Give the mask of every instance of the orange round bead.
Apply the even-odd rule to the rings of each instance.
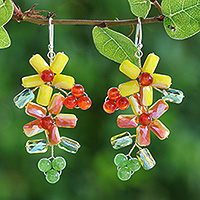
[[[54,122],[52,118],[50,117],[45,117],[43,118],[42,118],[40,123],[42,127],[43,128],[48,130],[52,128],[54,124]]]
[[[116,102],[116,106],[121,110],[126,110],[129,106],[129,100],[125,97],[119,97]]]
[[[110,100],[116,100],[120,97],[120,93],[118,89],[118,88],[113,87],[109,89],[107,93],[108,96]]]
[[[90,108],[91,104],[91,99],[90,98],[86,96],[83,96],[78,99],[78,104],[79,108],[83,109],[81,110],[86,110]]]
[[[153,76],[151,74],[147,73],[142,73],[139,78],[139,82],[144,86],[148,86],[152,84],[153,80]]]
[[[152,123],[152,119],[150,115],[151,114],[146,113],[142,113],[139,117],[139,123],[144,126],[146,126],[150,125],[151,121]]]
[[[74,86],[71,91],[72,95],[76,97],[80,97],[83,96],[84,92],[84,89],[82,85],[78,84],[74,85]]]
[[[76,98],[77,97],[75,97],[71,95],[67,97],[66,98],[64,102],[64,104],[68,109],[72,109],[75,108],[78,102]]]
[[[41,74],[41,79],[45,82],[49,82],[53,81],[54,75],[54,73],[49,69],[44,70]]]
[[[106,113],[114,113],[116,109],[116,103],[113,101],[111,100],[106,101],[103,105],[103,108]]]

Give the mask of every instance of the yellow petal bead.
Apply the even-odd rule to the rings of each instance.
[[[47,85],[43,85],[41,86],[40,86],[36,102],[41,105],[46,106],[48,105],[52,94],[53,88]]]
[[[136,80],[132,80],[134,81],[130,81],[125,83],[120,84],[118,88],[119,88],[120,94],[123,96],[128,96],[135,93],[139,92],[139,85],[137,81]]]
[[[153,75],[153,79],[152,86],[160,88],[168,89],[170,86],[172,81],[170,76],[165,75],[157,74],[154,73]]]
[[[26,88],[39,86],[43,84],[43,82],[40,76],[41,75],[30,75],[32,76],[27,76],[22,78],[22,85]]]
[[[60,74],[63,70],[69,59],[67,55],[66,57],[66,55],[62,53],[58,53],[55,58],[53,62],[50,67],[50,70],[57,74]]]
[[[141,99],[142,105],[146,106],[150,106],[153,102],[153,93],[152,86],[145,86],[141,88]]]
[[[142,113],[140,103],[139,105],[138,99],[133,96],[135,95],[133,95],[129,97],[129,101],[132,109],[135,115],[140,115]]]
[[[154,72],[159,61],[159,57],[152,53],[148,55],[143,66],[142,70],[143,72],[153,74],[153,72]]]
[[[41,74],[41,72],[49,68],[49,67],[45,60],[38,54],[34,55],[29,61],[29,62],[36,71],[40,74]]]
[[[140,69],[135,65],[128,60],[124,60],[126,61],[123,61],[119,68],[120,71],[132,79],[136,79],[139,75],[140,73]]]
[[[60,74],[58,74],[54,76],[53,83],[54,86],[59,87],[66,89],[68,89],[68,90],[72,88],[75,82],[75,81],[73,77]]]

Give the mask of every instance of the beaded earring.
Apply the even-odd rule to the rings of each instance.
[[[42,158],[38,163],[39,170],[45,174],[46,180],[50,183],[56,183],[60,178],[61,173],[67,164],[64,158],[59,156],[54,158],[54,148],[55,146],[68,152],[76,154],[81,145],[76,141],[66,137],[60,137],[58,127],[70,128],[74,128],[78,119],[74,114],[66,114],[60,113],[64,104],[68,109],[79,108],[86,111],[91,105],[91,100],[85,92],[83,86],[79,84],[75,84],[75,80],[72,76],[68,76],[61,74],[69,59],[64,53],[59,53],[55,54],[53,51],[53,31],[52,18],[49,18],[49,39],[50,37],[49,51],[47,55],[50,60],[50,67],[46,62],[39,54],[34,55],[29,61],[31,65],[36,71],[39,74],[23,77],[22,80],[22,84],[25,89],[14,98],[14,102],[17,107],[21,109],[26,106],[25,113],[30,116],[36,118],[35,120],[24,125],[23,130],[27,137],[32,137],[44,131],[46,136],[47,140],[43,139],[28,140],[26,143],[26,149],[29,154],[40,153],[45,153],[50,145],[51,149],[51,156],[48,158]],[[35,104],[33,101],[35,97],[34,92],[39,89]],[[53,91],[53,87],[60,91],[52,95]]]
[[[136,36],[135,45],[137,46],[138,50],[135,55],[139,60],[139,66],[135,65],[128,60],[124,60],[119,67],[120,71],[132,80],[119,85],[118,88],[114,87],[108,90],[103,107],[104,111],[108,113],[112,113],[119,109],[120,110],[126,110],[130,103],[133,113],[130,115],[119,115],[117,119],[117,125],[121,128],[136,128],[136,134],[132,134],[127,131],[117,135],[113,136],[110,140],[112,147],[117,150],[130,145],[133,144],[133,145],[128,154],[118,153],[114,159],[114,163],[117,167],[118,172],[117,174],[119,179],[123,181],[129,180],[134,173],[139,170],[141,166],[146,170],[149,170],[154,167],[156,163],[150,152],[146,147],[150,144],[150,130],[161,140],[167,139],[170,133],[168,129],[159,119],[169,108],[167,101],[178,104],[182,102],[184,96],[182,91],[170,88],[171,84],[171,77],[167,75],[163,75],[155,73],[154,72],[159,61],[159,57],[152,53],[148,55],[142,68],[141,65],[141,58],[143,54],[141,50],[142,46],[142,27],[139,17],[136,32]],[[153,101],[153,88],[162,94],[162,98],[152,105]],[[136,153],[136,157],[132,157],[132,153],[136,147],[139,151]]]

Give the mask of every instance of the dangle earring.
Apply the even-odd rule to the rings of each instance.
[[[148,55],[142,67],[141,64],[141,57],[143,56],[142,47],[142,27],[140,19],[139,17],[136,32],[135,44],[138,49],[135,55],[139,60],[139,66],[135,65],[128,60],[124,60],[119,67],[119,70],[132,80],[119,85],[118,88],[114,87],[109,89],[103,107],[104,111],[108,113],[113,113],[116,109],[126,110],[130,105],[134,114],[128,115],[119,115],[117,119],[117,125],[121,128],[136,128],[136,133],[132,134],[126,131],[112,137],[110,141],[113,148],[117,150],[132,144],[134,145],[126,155],[122,153],[117,154],[114,159],[114,162],[117,167],[118,172],[117,174],[119,179],[123,181],[129,180],[134,173],[139,170],[141,166],[146,170],[149,170],[154,167],[156,163],[150,152],[146,147],[150,144],[150,131],[152,132],[161,140],[167,139],[170,133],[168,129],[159,119],[169,108],[167,101],[178,104],[182,102],[184,96],[182,91],[170,88],[171,84],[171,77],[167,75],[163,75],[154,73],[159,60],[159,57],[153,53]],[[154,89],[161,93],[162,97],[152,105],[153,101],[153,89]],[[136,147],[138,150],[135,156],[131,156]]]
[[[14,98],[14,102],[17,107],[21,109],[26,106],[25,111],[27,115],[28,115],[37,119],[22,126],[27,137],[31,137],[45,131],[46,139],[40,139],[28,140],[26,143],[26,149],[29,154],[40,153],[45,153],[51,146],[51,156],[48,158],[42,158],[38,163],[39,170],[45,174],[46,180],[50,183],[56,183],[60,178],[61,173],[67,164],[64,158],[59,156],[54,158],[54,147],[57,147],[71,153],[76,154],[81,145],[76,141],[63,136],[61,138],[57,127],[72,128],[76,127],[77,117],[73,114],[66,114],[60,113],[64,104],[68,109],[79,108],[86,111],[91,105],[91,100],[85,92],[83,86],[79,84],[75,84],[75,80],[72,76],[68,76],[61,74],[69,59],[64,53],[59,53],[55,54],[53,50],[53,28],[52,19],[50,16],[49,21],[49,37],[50,43],[48,47],[49,51],[47,55],[50,61],[50,67],[46,62],[39,54],[34,55],[29,61],[38,74],[24,77],[22,79],[22,84],[25,89]],[[34,92],[39,89],[36,100],[36,103],[33,102],[35,97]],[[52,95],[54,88],[60,91]]]

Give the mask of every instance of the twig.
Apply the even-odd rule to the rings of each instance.
[[[159,11],[162,15],[163,14],[161,8],[160,4],[156,1],[158,0],[150,0]]]

